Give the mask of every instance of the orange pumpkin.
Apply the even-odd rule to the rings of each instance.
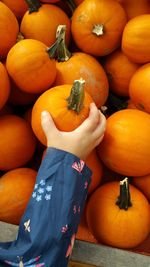
[[[0,48],[0,58],[6,58],[7,54],[12,46],[16,43],[19,30],[19,25],[15,16],[11,10],[4,4],[1,1],[0,4],[0,33],[1,37]]]
[[[30,93],[40,93],[46,90],[51,86],[55,79],[56,75],[56,64],[54,59],[50,59],[49,55],[47,51],[47,46],[43,43],[37,40],[31,39],[24,39],[13,46],[10,50],[7,57],[6,66],[9,74],[20,90]]]
[[[121,3],[127,14],[127,16],[129,20],[133,18],[134,17],[144,14],[148,14],[150,11],[150,4],[149,0],[131,0],[133,1],[129,0],[125,0],[121,2]]]
[[[150,63],[148,63],[139,68],[134,74],[131,79],[129,87],[129,91],[130,97],[132,101],[138,109],[140,109],[146,112],[150,113],[150,92],[149,88],[150,82]]]
[[[100,185],[102,177],[103,171],[103,169],[101,161],[100,161],[96,152],[96,150],[93,150],[88,156],[85,161],[85,162],[87,165],[92,171],[91,183],[90,184],[88,190],[88,194],[90,194]]]
[[[144,14],[146,15],[141,15],[134,18],[129,21],[126,25],[123,32],[122,39],[122,49],[123,51],[130,60],[136,63],[146,63],[150,61],[150,38],[149,34],[150,30],[150,14]]]
[[[76,52],[71,54],[67,48],[65,42],[65,30],[66,28],[63,24],[58,26],[56,35],[57,37],[55,44],[49,49],[50,56],[54,56],[57,60],[56,65],[57,72],[55,81],[53,85],[72,84],[75,79],[79,79],[81,76],[85,81],[85,89],[92,97],[97,107],[101,107],[105,103],[108,96],[108,82],[107,77],[103,68],[99,62],[93,57],[85,53],[80,52]],[[54,54],[54,47],[56,47],[56,50]]]
[[[133,185],[135,185],[138,189],[142,191],[145,196],[146,196],[150,203],[150,174],[148,174],[148,175],[140,177],[133,177],[132,182],[133,180]]]
[[[110,54],[113,51],[120,45],[122,33],[127,20],[125,11],[122,7],[117,1],[111,0],[106,1],[104,0],[86,0],[81,3],[75,10],[72,17],[72,22],[71,29],[74,41],[81,51],[96,56],[102,56]]]
[[[129,99],[127,104],[127,108],[130,109],[137,109],[137,108],[134,103],[133,103],[131,99]]]
[[[32,157],[34,153],[36,145],[36,140],[30,126],[29,125],[24,119],[18,116],[14,115],[4,115],[0,117],[0,154],[1,155],[0,160],[0,170],[10,170],[14,168],[20,167],[27,163]]]
[[[10,83],[8,75],[6,69],[2,63],[0,61],[0,111],[3,108],[8,99],[10,92]]]
[[[120,182],[120,194],[119,189],[118,182],[114,182],[108,183],[98,188],[92,195],[89,200],[87,207],[87,220],[88,226],[95,238],[105,244],[120,248],[131,248],[135,247],[143,242],[148,236],[150,232],[150,213],[149,204],[145,196],[137,189],[133,186],[131,184],[129,189],[127,178]]]
[[[20,29],[21,32],[25,38],[34,39],[38,40],[42,42],[49,47],[50,46],[55,42],[56,36],[56,30],[58,25],[61,24],[65,24],[66,26],[66,40],[68,44],[70,40],[70,20],[66,14],[62,9],[55,5],[47,4],[43,4],[39,9],[38,11],[30,13],[28,10],[23,17],[21,22]]]
[[[120,96],[129,96],[129,83],[131,78],[137,69],[138,69],[139,65],[130,61],[126,55],[119,49],[111,54],[112,55],[107,56],[104,62],[104,68],[108,76],[110,86],[110,90],[111,90],[116,94]]]
[[[0,193],[1,197],[0,206],[0,220],[9,223],[18,225],[22,216],[24,212],[30,197],[33,190],[37,173],[35,170],[28,168],[18,168],[5,173],[0,179]]]
[[[46,145],[46,139],[43,131],[41,125],[41,111],[45,110],[49,111],[56,125],[60,130],[65,131],[72,131],[84,121],[87,116],[88,118],[89,110],[89,105],[93,101],[89,94],[83,89],[85,83],[81,80],[76,80],[73,85],[62,85],[54,87],[40,95],[40,96],[36,101],[33,107],[32,112],[32,117],[31,121],[33,130],[35,134],[42,144]]]
[[[18,19],[21,19],[24,14],[27,10],[28,8],[27,4],[25,0],[1,0],[3,3],[9,7]]]
[[[124,175],[133,176],[141,176],[146,175],[150,173],[150,115],[142,111],[135,109],[125,109],[116,112],[110,116],[107,120],[106,130],[103,141],[98,147],[98,152],[101,159],[107,167],[114,171]]]
[[[77,5],[81,4],[84,0],[74,0],[75,4]]]
[[[40,0],[40,2],[47,3],[55,3],[61,1],[59,0]]]

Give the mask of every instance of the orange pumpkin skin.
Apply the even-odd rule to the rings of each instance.
[[[129,83],[131,78],[135,72],[139,67],[139,65],[130,61],[124,53],[119,49],[107,57],[103,65],[106,72],[107,73],[110,85],[110,90],[111,90],[116,94],[120,96],[129,96]]]
[[[98,147],[98,152],[101,159],[107,167],[118,173],[129,176],[141,176],[146,175],[150,173],[150,115],[146,113],[136,109],[124,109],[126,110],[117,111],[107,119],[107,124],[105,133],[104,138],[102,142]]]
[[[0,220],[9,223],[18,225],[24,212],[28,202],[33,190],[37,173],[35,170],[28,168],[19,168],[9,171],[2,176],[0,180],[0,192],[1,196],[0,209]]]
[[[74,0],[75,4],[77,5],[81,4],[84,0]]]
[[[17,36],[19,31],[19,25],[15,16],[11,10],[4,4],[1,1],[0,4],[0,27],[1,31],[0,32],[1,36],[0,51],[0,58],[6,58],[7,54],[11,47],[15,44],[17,40]]]
[[[104,70],[100,63],[93,57],[89,55],[84,53],[77,52],[72,54],[71,58],[67,61],[63,62],[57,62],[56,65],[57,72],[55,82],[54,84],[57,85],[68,84],[72,84],[75,79],[79,79],[81,76],[85,81],[85,89],[92,97],[97,107],[101,107],[106,101],[108,96],[108,80]]]
[[[133,18],[134,17],[144,14],[148,14],[150,11],[150,4],[149,0],[131,0],[133,1],[129,0],[124,0],[126,1],[122,1],[122,3],[121,3],[127,14],[127,16],[129,20]]]
[[[48,54],[46,50],[47,48],[45,44],[37,40],[30,39],[26,39],[19,42],[12,47],[8,54],[6,63],[6,67],[10,76],[18,87],[20,90],[30,93],[40,93],[46,90],[51,86],[55,79],[56,75],[56,65],[55,60],[50,59]]]
[[[27,4],[25,0],[1,0],[3,3],[9,7],[18,19],[21,19],[24,14],[27,10],[28,8]]]
[[[50,46],[55,42],[56,38],[56,30],[59,24],[60,26],[61,24],[66,25],[66,42],[69,43],[70,37],[70,20],[64,11],[60,8],[54,5],[47,4],[43,4],[39,9],[39,11],[31,13],[29,13],[29,11],[26,12],[22,19],[20,27],[20,30],[24,37],[30,39],[34,39],[38,40],[42,42],[49,47]]]
[[[118,2],[113,0],[107,0],[109,1],[101,0],[86,0],[81,3],[75,10],[72,17],[72,22],[71,29],[74,41],[81,51],[96,56],[102,56],[110,54],[113,51],[120,45],[122,33],[127,20],[126,15],[124,10]],[[100,28],[98,32],[98,27]]]
[[[133,180],[133,185],[135,185],[142,193],[143,191],[143,193],[147,198],[150,203],[150,174],[148,174],[148,175],[140,177],[133,177],[132,182]]]
[[[18,116],[14,115],[4,115],[0,117],[0,154],[2,155],[0,158],[0,170],[10,170],[15,168],[20,167],[27,163],[32,157],[34,153],[36,145],[36,140],[30,126],[29,125],[25,120]]]
[[[102,177],[103,171],[102,163],[101,162],[99,158],[95,149],[89,154],[90,155],[86,158],[85,162],[90,169],[91,169],[92,173],[91,182],[88,189],[88,194],[90,194],[100,185]]]
[[[0,111],[3,108],[8,99],[10,92],[10,83],[8,75],[6,69],[2,63],[0,61]]]
[[[150,61],[150,38],[149,34],[150,28],[150,14],[146,14],[144,15],[138,16],[130,20],[126,25],[123,32],[122,39],[122,49],[123,51],[130,60],[136,63],[146,63]]]
[[[42,144],[46,145],[46,139],[43,131],[41,127],[41,112],[45,110],[49,111],[55,123],[57,128],[63,131],[72,131],[84,121],[87,116],[88,118],[89,110],[89,106],[92,101],[93,103],[93,101],[90,95],[85,91],[85,96],[83,104],[83,108],[79,114],[72,110],[68,110],[67,106],[67,102],[66,100],[70,94],[71,89],[73,85],[62,85],[51,88],[51,89],[44,92],[36,101],[33,107],[32,112],[32,118],[31,120],[32,128],[36,136]]]
[[[118,182],[112,182],[104,185],[98,188],[92,195],[89,200],[87,207],[87,221],[89,229],[91,230],[95,238],[106,244],[120,248],[131,248],[135,247],[144,241],[148,235],[150,231],[150,213],[149,204],[145,196],[138,190],[133,186],[130,185],[130,189],[132,206],[128,208],[128,210],[121,209],[115,204],[119,193],[119,187]]]
[[[148,63],[139,68],[132,77],[130,82],[129,89],[130,98],[137,108],[149,113],[150,113],[150,92],[149,88],[150,80],[150,63]]]

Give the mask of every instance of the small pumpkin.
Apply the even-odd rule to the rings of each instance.
[[[75,10],[72,17],[71,31],[72,33],[73,39],[80,50],[86,53],[96,56],[104,56],[109,54],[117,48],[118,48],[121,42],[122,33],[124,28],[127,21],[126,14],[124,10],[120,4],[116,1],[112,0],[86,0],[81,3]]]
[[[65,84],[72,84],[75,79],[79,79],[81,76],[85,80],[85,84],[84,88],[92,97],[97,107],[101,107],[106,101],[108,96],[108,92],[109,88],[108,81],[106,74],[101,64],[94,57],[82,52],[77,52],[71,53],[68,49],[66,45],[65,39],[66,27],[65,25],[59,25],[56,32],[56,42],[49,48],[49,52],[50,56],[56,58],[56,67],[57,71],[56,78],[54,84],[55,86]]]
[[[122,37],[122,49],[126,56],[132,61],[136,63],[142,63],[140,64],[148,63],[150,60],[150,34],[149,36],[150,28],[150,14],[144,14],[146,15],[142,15],[132,18],[134,19],[129,20],[124,29]]]
[[[146,198],[138,189],[131,185],[129,187],[128,179],[126,178],[120,182],[120,193],[119,190],[118,182],[114,182],[108,183],[100,187],[94,192],[90,198],[87,206],[87,210],[86,214],[88,226],[91,231],[96,239],[101,242],[108,245],[120,248],[133,248],[137,246],[143,242],[148,236],[150,232],[150,212],[148,200]]]
[[[131,100],[135,105],[137,108],[142,110],[143,111],[150,113],[150,92],[149,88],[150,82],[150,63],[146,63],[148,64],[145,64],[136,71],[132,77],[130,81],[129,88],[129,93]]]
[[[133,1],[129,0],[124,0],[122,1],[121,2],[121,3],[127,14],[128,20],[129,20],[137,16],[144,14],[148,14],[150,11],[150,4],[149,0],[131,0]]]
[[[26,1],[26,0],[1,0],[4,4],[8,6],[19,20],[23,17],[24,13],[27,11],[28,7]]]
[[[0,219],[1,221],[9,223],[18,225],[24,212],[28,202],[33,190],[37,173],[36,171],[30,168],[18,168],[7,172],[3,175],[1,176],[0,181],[0,193],[1,197],[0,206]]]
[[[32,112],[32,117],[31,122],[33,131],[41,143],[45,145],[47,144],[45,135],[42,129],[41,124],[41,112],[45,110],[49,111],[55,123],[57,128],[63,131],[72,131],[82,123],[88,116],[90,103],[93,102],[91,97],[84,89],[84,85],[85,81],[81,79],[74,81],[73,85],[66,84],[54,87],[46,91],[42,94],[40,96],[36,101],[33,107]]]
[[[110,55],[105,58],[104,63],[103,65],[106,72],[107,73],[110,86],[110,90],[114,92],[116,94],[120,96],[129,96],[129,83],[133,75],[139,67],[139,65],[130,61],[126,55],[119,49],[116,51],[115,51]]]
[[[0,158],[0,170],[10,170],[15,168],[20,167],[27,163],[32,157],[34,153],[36,145],[36,140],[31,128],[27,122],[22,118],[18,116],[9,114],[11,115],[4,115],[0,116],[0,153],[1,157]]]
[[[68,44],[70,40],[70,19],[62,9],[55,5],[49,4],[42,4],[34,13],[34,9],[35,1],[31,0],[29,2],[29,7],[30,7],[32,3],[33,10],[31,13],[30,10],[25,13],[21,21],[20,30],[23,35],[26,39],[34,39],[38,40],[42,42],[49,47],[50,46],[55,42],[55,35],[57,27],[60,24],[65,24],[66,26],[66,40]]]
[[[150,173],[150,116],[148,113],[135,109],[126,109],[115,112],[107,119],[106,131],[102,143],[98,147],[98,152],[101,159],[107,167],[118,173],[123,175],[134,176],[141,176],[146,175]]]
[[[132,182],[133,180],[133,185],[135,185],[138,189],[142,191],[143,193],[147,198],[150,203],[150,174],[148,174],[148,175],[140,177],[133,177]]]
[[[0,62],[0,111],[3,108],[7,101],[10,93],[10,81],[8,75],[8,74],[4,65]]]
[[[55,60],[51,59],[50,58],[47,50],[47,46],[43,43],[37,40],[31,39],[24,39],[13,46],[10,50],[7,56],[6,65],[9,74],[13,80],[20,90],[30,93],[37,94],[42,92],[46,90],[51,86],[55,79],[56,75],[56,64]]]
[[[0,2],[0,33],[1,37],[0,48],[0,58],[6,58],[7,55],[12,46],[16,43],[19,30],[19,25],[17,20],[14,14],[4,3]]]

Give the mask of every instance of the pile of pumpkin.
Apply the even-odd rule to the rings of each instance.
[[[40,125],[40,115],[42,110],[49,110],[59,130],[68,131],[75,129],[88,116],[90,103],[94,101],[99,109],[103,110],[107,117],[107,126],[103,141],[87,158],[86,163],[93,171],[91,183],[89,187],[87,205],[77,233],[78,238],[84,239],[122,248],[133,248],[142,243],[148,237],[150,230],[150,91],[150,2],[146,0],[80,0],[76,1],[68,0],[64,1],[56,0],[0,0],[0,7],[0,103],[0,170],[1,174],[0,183],[0,220],[14,224],[18,224],[33,190],[37,171],[40,165],[46,146],[46,141]],[[114,103],[125,103],[126,105],[113,104],[114,99],[118,99]],[[78,92],[79,98],[74,98]],[[115,108],[111,109],[109,103]]]

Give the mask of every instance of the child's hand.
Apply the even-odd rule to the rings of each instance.
[[[45,111],[44,110],[41,114],[41,122],[42,128],[46,136],[47,140],[47,146],[50,147],[54,147],[71,153],[75,155],[81,159],[85,160],[86,158],[94,148],[98,145],[99,145],[103,138],[106,125],[106,119],[104,115],[99,111],[94,103],[93,102],[90,106],[90,108],[89,117],[77,128],[74,131],[68,132],[59,131],[56,127],[51,116],[50,116],[49,112]]]

